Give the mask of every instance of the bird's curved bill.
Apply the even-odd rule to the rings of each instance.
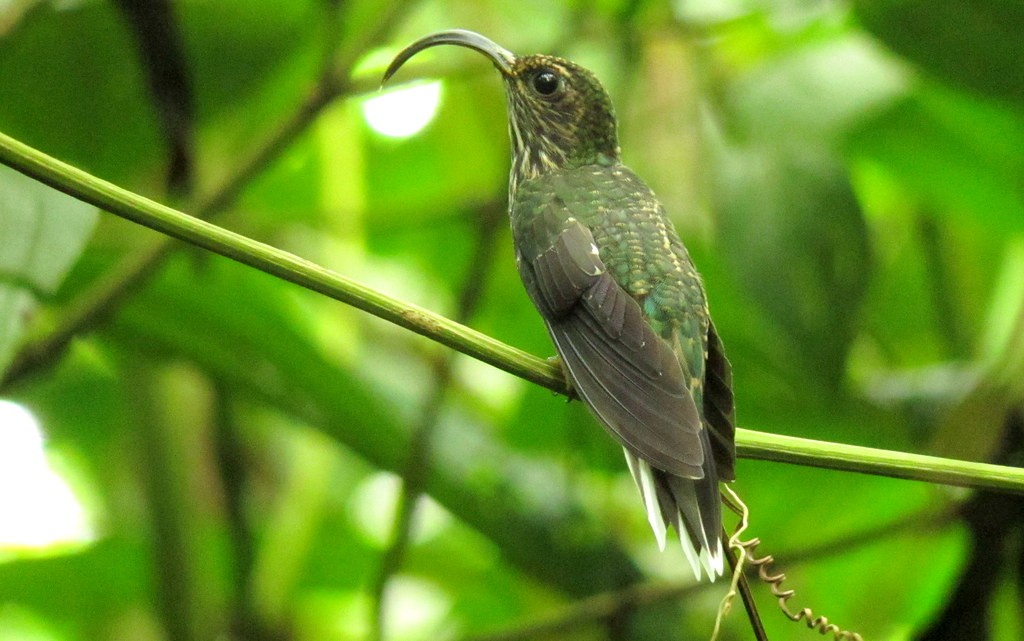
[[[461,46],[476,50],[489,58],[504,75],[510,75],[515,58],[513,54],[482,35],[466,30],[450,30],[432,34],[418,40],[401,51],[390,64],[383,77],[382,84],[387,82],[390,77],[407,61],[413,56],[423,50],[434,46],[447,44]]]

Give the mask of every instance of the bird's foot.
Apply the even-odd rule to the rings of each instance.
[[[567,402],[580,399],[576,391],[567,369],[559,355],[555,355],[547,358],[548,362],[558,366],[562,373],[566,389],[566,396]]]

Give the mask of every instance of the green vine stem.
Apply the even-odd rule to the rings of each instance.
[[[160,204],[91,175],[0,133],[0,162],[47,185],[108,212],[355,307],[529,381],[563,394],[567,391],[558,366],[425,309],[400,301],[299,257]],[[865,473],[951,485],[1024,493],[1024,469],[927,456],[737,429],[737,453],[743,457]]]

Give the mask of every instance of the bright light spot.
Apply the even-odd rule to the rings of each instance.
[[[46,458],[42,433],[35,417],[24,407],[8,401],[0,400],[0,549],[42,548],[58,544],[80,543],[92,540],[93,536],[85,511],[63,478],[52,469]]]
[[[359,485],[354,492],[350,509],[356,525],[370,540],[382,546],[390,540],[401,486],[399,477],[393,474],[382,472],[370,476]],[[419,543],[436,536],[449,525],[451,519],[447,511],[426,495],[420,501],[414,523],[413,541]]]
[[[452,603],[448,594],[434,583],[405,575],[399,575],[389,578],[385,595],[384,625],[387,638],[396,641],[409,641],[425,639],[450,639],[457,622],[451,613]],[[301,597],[295,619],[295,638],[360,639],[370,636],[369,624],[373,603],[367,591],[343,592],[320,590],[309,590]]]
[[[443,590],[430,582],[405,576],[395,576],[387,585],[384,617],[388,627],[396,638],[429,638],[434,635],[451,608],[450,600]]]
[[[432,81],[412,84],[382,93],[365,100],[362,105],[363,114],[369,126],[381,135],[393,138],[405,138],[414,135],[427,126],[437,113],[441,95],[441,81]]]

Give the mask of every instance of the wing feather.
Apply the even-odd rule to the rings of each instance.
[[[735,481],[735,414],[731,367],[725,355],[723,347],[712,322],[708,332],[708,353],[705,378],[703,405],[705,419],[711,436],[710,446],[719,476],[726,481]]]
[[[702,428],[699,412],[685,384],[684,374],[670,345],[657,335],[645,320],[639,304],[615,282],[600,259],[590,231],[570,218],[548,247],[526,262],[520,255],[520,266],[532,298],[540,309],[575,389],[606,427],[623,445],[658,469],[686,478],[702,478],[704,453],[699,435]]]

